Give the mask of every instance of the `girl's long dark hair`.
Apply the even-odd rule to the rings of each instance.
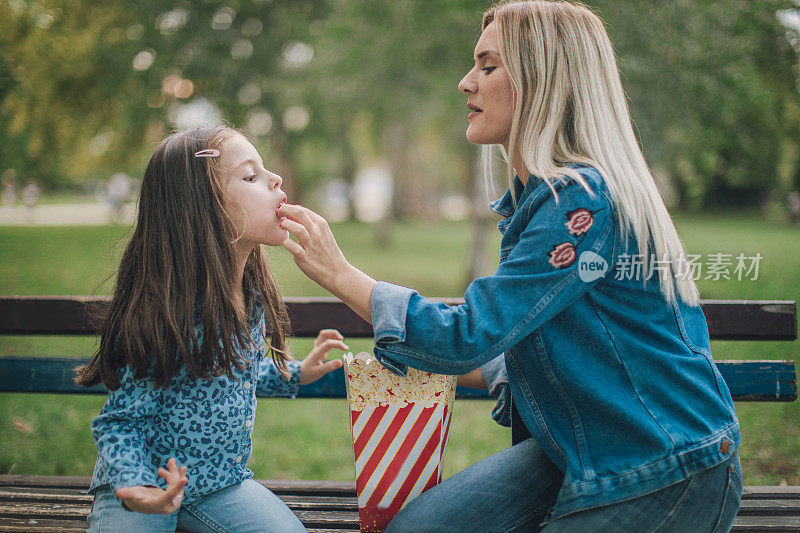
[[[137,379],[145,377],[151,369],[156,386],[165,388],[184,365],[193,376],[206,379],[224,374],[232,377],[234,367],[241,369],[243,364],[233,344],[251,342],[248,318],[258,300],[264,310],[272,358],[281,372],[287,375],[286,361],[291,359],[286,346],[289,329],[288,315],[277,286],[259,246],[252,251],[245,264],[243,284],[245,307],[238,306],[233,296],[236,292],[234,243],[237,239],[236,229],[221,203],[227,181],[220,173],[217,158],[198,158],[193,155],[198,151],[211,148],[220,149],[224,141],[240,133],[226,125],[175,133],[163,140],[150,159],[142,181],[136,227],[122,257],[109,310],[102,322],[100,346],[88,364],[77,369],[75,383],[90,387],[101,382],[112,391],[120,387],[117,369],[129,365]],[[202,343],[195,333],[195,314],[203,329]]]

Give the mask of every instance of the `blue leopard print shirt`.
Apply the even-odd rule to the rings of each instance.
[[[189,502],[254,476],[246,466],[252,450],[252,436],[257,396],[292,397],[298,392],[300,377],[300,363],[294,360],[286,363],[291,375],[290,381],[283,378],[269,355],[265,354],[265,327],[263,310],[258,309],[251,318],[251,336],[255,344],[246,349],[243,355],[249,359],[241,370],[234,369],[235,380],[222,375],[208,380],[194,378],[184,368],[172,379],[168,388],[156,388],[151,379],[134,380],[131,368],[120,369],[121,387],[109,393],[101,412],[90,425],[98,454],[89,491],[93,493],[98,487],[110,484],[113,490],[123,487],[141,485],[154,485],[166,489],[166,483],[157,473],[158,467],[166,468],[168,459],[174,456],[179,466],[187,466],[188,484],[184,491],[184,501]],[[202,343],[202,326],[196,326],[197,337]]]

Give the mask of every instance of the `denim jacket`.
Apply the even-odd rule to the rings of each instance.
[[[569,177],[553,183],[558,199],[544,181],[532,176],[525,185],[515,179],[518,202],[514,208],[510,191],[490,207],[504,217],[497,225],[502,234],[499,266],[494,275],[477,279],[466,289],[465,304],[451,307],[425,299],[414,290],[379,281],[370,297],[377,360],[402,375],[408,366],[439,373],[462,374],[482,366],[492,389],[506,372],[512,398],[526,427],[565,476],[550,519],[594,507],[620,502],[659,490],[727,460],[740,444],[739,427],[730,393],[712,359],[706,320],[700,307],[665,300],[656,275],[631,276],[624,266],[638,251],[632,231],[623,243],[616,208],[601,175],[591,167],[572,165],[584,177],[593,195]]]
[[[121,388],[110,392],[100,413],[90,425],[98,454],[89,493],[108,483],[113,490],[123,487],[139,485],[152,485],[166,488],[166,483],[157,473],[158,468],[166,468],[169,457],[174,457],[179,465],[187,467],[188,484],[184,490],[184,501],[188,502],[252,477],[253,473],[246,466],[252,450],[252,436],[257,396],[292,397],[298,392],[300,377],[300,363],[296,361],[287,362],[287,369],[291,374],[291,380],[284,379],[269,355],[265,354],[265,322],[263,310],[259,309],[251,317],[251,334],[254,344],[244,349],[234,340],[236,348],[247,359],[242,370],[234,369],[234,380],[224,375],[205,380],[190,375],[184,366],[165,388],[156,388],[151,377],[135,380],[129,367],[119,370]],[[202,324],[195,327],[200,343],[203,337]]]

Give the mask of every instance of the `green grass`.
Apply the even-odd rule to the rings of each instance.
[[[126,238],[126,228],[115,226],[92,227],[0,227],[0,294],[54,295],[109,294],[112,283],[100,283],[113,273]],[[261,400],[254,432],[254,453],[249,466],[261,478],[353,480],[353,463],[346,403],[342,400]],[[96,453],[87,427],[104,402],[99,396],[1,394],[0,399],[0,473],[70,475],[90,475]],[[397,225],[392,244],[385,248],[374,246],[373,227],[356,223],[334,224],[334,231],[348,259],[374,277],[414,287],[427,296],[461,296],[470,232],[466,224],[416,222]],[[800,299],[798,229],[750,215],[720,214],[702,216],[679,214],[675,221],[690,253],[762,253],[759,280],[700,280],[703,298],[748,299]],[[795,404],[739,403],[736,408],[743,427],[742,457],[746,484],[800,484],[800,408]],[[489,401],[457,401],[444,474],[450,475],[509,444],[510,434],[488,418],[492,405]],[[94,337],[0,336],[0,355],[89,355],[96,342]],[[716,359],[793,359],[800,367],[800,342],[714,342],[712,348]],[[297,270],[288,254],[281,249],[269,249],[270,261],[284,295],[312,296],[326,294]],[[309,339],[295,339],[292,343],[293,352],[301,358],[309,351]],[[370,339],[347,340],[352,350],[371,350]],[[489,249],[494,262],[499,239],[496,235]]]

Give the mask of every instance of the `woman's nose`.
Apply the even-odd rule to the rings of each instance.
[[[473,94],[477,92],[477,84],[473,81],[471,77],[472,71],[470,71],[461,80],[458,85],[458,91],[468,94]]]

